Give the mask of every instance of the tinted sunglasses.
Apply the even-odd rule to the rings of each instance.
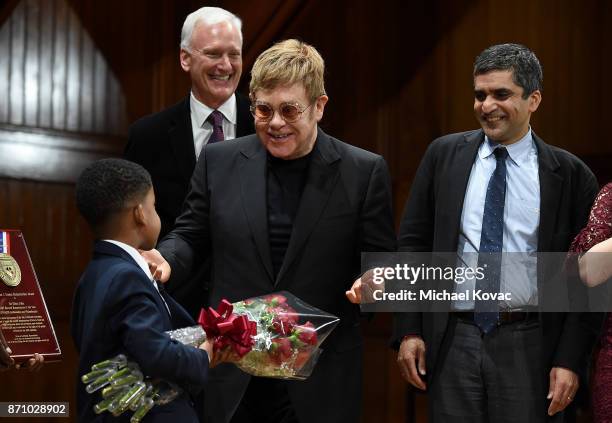
[[[309,108],[313,105],[312,104],[306,107],[301,106],[299,103],[286,102],[279,105],[278,112],[279,114],[285,122],[292,123],[300,119],[301,115]],[[275,112],[275,109],[269,104],[261,101],[257,101],[250,106],[251,114],[256,118],[261,121],[267,122],[272,120]]]

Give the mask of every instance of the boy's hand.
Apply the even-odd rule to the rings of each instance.
[[[151,273],[154,279],[164,283],[168,281],[170,277],[171,271],[170,265],[168,263],[159,252],[158,250],[154,249],[148,251],[140,250],[139,251],[142,256],[146,261],[149,267]]]
[[[215,353],[214,359],[211,365],[213,367],[221,363],[228,362],[236,362],[240,360],[240,357],[230,348],[228,347],[224,349]]]
[[[209,367],[212,368],[222,363],[227,362],[235,362],[239,360],[239,357],[233,352],[231,348],[226,348],[216,352],[217,353],[213,352],[213,340],[207,340],[199,346],[200,349],[204,349],[208,354],[209,360]]]
[[[204,350],[207,352],[209,361],[209,367],[213,367],[212,364],[214,358],[213,347],[213,342],[208,339],[201,344],[200,344],[199,348]]]

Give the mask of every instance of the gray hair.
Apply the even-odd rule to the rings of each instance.
[[[185,50],[189,50],[191,42],[193,31],[197,23],[201,22],[210,25],[222,22],[227,22],[233,25],[237,30],[239,34],[241,44],[242,42],[242,20],[227,10],[217,7],[202,7],[187,16],[184,22],[181,33],[181,40],[180,47]]]
[[[473,77],[493,71],[498,71],[511,70],[514,83],[524,89],[523,98],[525,99],[532,93],[537,90],[542,91],[543,73],[542,68],[538,59],[532,51],[523,45],[510,43],[495,45],[487,48],[476,57],[474,64]]]

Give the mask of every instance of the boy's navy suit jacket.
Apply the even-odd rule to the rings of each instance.
[[[81,278],[76,289],[72,312],[71,333],[80,354],[77,387],[78,422],[122,421],[127,419],[114,419],[107,411],[98,416],[93,413],[93,406],[102,399],[99,392],[87,395],[80,379],[82,375],[89,372],[93,364],[122,353],[130,360],[138,363],[144,375],[161,378],[175,382],[189,392],[196,392],[202,388],[207,377],[209,360],[206,351],[183,345],[171,339],[163,332],[196,324],[182,307],[163,291],[159,292],[130,255],[118,246],[108,242],[96,241],[92,259]],[[183,395],[165,406],[155,406],[145,418],[144,422],[198,422],[197,417],[188,395]],[[168,310],[162,299],[162,294],[168,306]]]

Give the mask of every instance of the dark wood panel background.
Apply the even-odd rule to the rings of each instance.
[[[126,131],[125,99],[118,81],[109,68],[104,57],[97,49],[82,22],[71,7],[63,0],[25,0],[18,3],[0,30],[0,92],[6,93],[0,97],[0,123],[83,133],[94,133],[114,135],[124,135]]]
[[[252,2],[229,0],[210,2],[236,12],[244,21],[244,74],[241,90],[247,88],[250,67],[259,53],[274,41],[295,36],[315,45],[326,59],[329,100],[322,126],[332,134],[348,142],[383,154],[389,163],[394,185],[396,220],[400,214],[421,156],[432,139],[445,133],[474,129],[471,68],[474,57],[486,46],[500,42],[521,42],[535,50],[544,67],[544,99],[532,122],[534,130],[545,140],[578,154],[590,164],[602,182],[612,178],[612,147],[607,130],[607,117],[611,111],[610,53],[612,46],[612,4],[604,0],[554,0],[502,2],[491,0],[443,0],[403,2],[383,0],[378,2],[309,0]],[[0,400],[72,400],[76,355],[67,329],[73,288],[89,257],[91,239],[73,204],[73,181],[79,170],[94,158],[119,154],[125,141],[125,124],[176,102],[187,94],[190,84],[178,65],[178,44],[183,17],[202,5],[202,1],[138,0],[11,0],[0,4],[0,227],[19,228],[23,230],[66,356],[63,363],[46,366],[40,374],[3,373]],[[424,421],[424,395],[413,399],[396,372],[395,355],[386,348],[391,318],[384,314],[365,324],[366,342],[363,422]]]

